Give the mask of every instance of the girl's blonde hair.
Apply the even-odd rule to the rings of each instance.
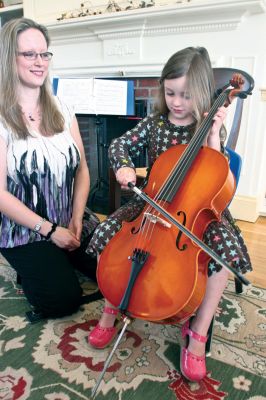
[[[215,90],[214,77],[210,59],[207,50],[202,47],[188,47],[172,55],[163,68],[160,80],[159,95],[155,109],[158,113],[167,114],[169,111],[166,104],[164,83],[165,79],[175,79],[186,75],[188,85],[187,89],[191,96],[194,111],[193,115],[196,122],[196,130],[203,119],[203,114],[209,111],[214,98]]]
[[[4,25],[0,33],[0,94],[0,115],[2,122],[12,130],[19,139],[26,139],[30,134],[28,128],[24,120],[21,107],[18,102],[18,90],[19,78],[17,70],[16,58],[18,49],[17,40],[19,35],[30,28],[38,30],[42,33],[46,41],[48,49],[50,41],[46,27],[37,23],[30,19],[24,18],[11,20]],[[48,75],[40,89],[40,93],[39,104],[41,113],[40,130],[42,134],[47,135],[63,132],[65,122],[63,116],[58,109],[51,89],[51,85]]]

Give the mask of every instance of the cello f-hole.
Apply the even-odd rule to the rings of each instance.
[[[133,226],[131,230],[131,234],[138,234],[139,232],[143,227],[146,221],[146,217],[144,218],[143,219],[139,227],[138,228],[134,226]]]
[[[176,239],[176,246],[179,251],[183,251],[186,250],[187,246],[187,244],[184,244],[181,248],[180,245],[180,241],[182,236],[182,232],[180,230],[179,232]],[[177,214],[177,216],[183,216],[183,222],[181,222],[183,226],[186,226],[186,216],[185,212],[181,211],[178,211]]]

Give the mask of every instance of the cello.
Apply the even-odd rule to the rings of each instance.
[[[161,210],[155,209],[151,203],[146,206],[140,216],[131,222],[124,222],[122,228],[110,241],[101,254],[97,270],[98,285],[105,298],[123,313],[131,317],[162,323],[175,323],[185,320],[195,313],[204,296],[207,277],[207,265],[210,258],[199,244],[182,232],[182,226],[196,239],[201,239],[206,228],[212,221],[219,220],[222,212],[230,202],[235,190],[235,180],[230,170],[227,158],[219,152],[202,145],[207,135],[214,116],[218,108],[229,103],[237,96],[244,98],[250,93],[241,90],[244,82],[242,75],[235,74],[226,88],[222,89],[206,117],[188,145],[173,146],[159,156],[152,167],[145,190],[146,198],[152,199]],[[173,219],[169,222],[168,215],[161,215],[164,211]]]

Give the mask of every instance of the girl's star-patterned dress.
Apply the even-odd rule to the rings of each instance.
[[[143,147],[147,149],[148,164],[150,168],[157,158],[170,147],[182,144],[188,144],[192,137],[195,128],[194,124],[186,126],[177,126],[171,123],[165,115],[154,115],[152,114],[141,121],[132,129],[121,136],[113,140],[109,149],[109,156],[111,165],[115,172],[120,168],[127,167],[135,168],[132,159],[143,153]],[[203,241],[226,262],[230,264],[240,272],[244,273],[252,270],[251,263],[246,246],[241,235],[241,233],[230,213],[228,209],[225,209],[222,214],[221,221],[215,221],[210,223],[204,234]],[[145,202],[135,194],[128,202],[117,210],[98,226],[94,234],[87,250],[89,253],[100,254],[108,242],[121,228],[123,221],[132,221],[139,216],[145,206]],[[211,258],[208,265],[208,276],[222,269],[220,264]]]

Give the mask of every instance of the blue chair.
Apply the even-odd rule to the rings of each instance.
[[[236,188],[238,185],[239,180],[242,164],[242,160],[240,155],[233,150],[226,146],[225,149],[229,155],[230,157],[229,165],[232,172],[233,173],[236,180]]]
[[[245,71],[233,68],[218,67],[213,69],[216,93],[219,93],[219,90],[228,84],[234,74],[241,74],[244,79],[244,83],[242,89],[245,93],[239,97],[235,98],[236,104],[232,124],[228,137],[226,146],[226,150],[230,157],[230,168],[234,175],[236,180],[236,187],[237,187],[239,180],[242,163],[242,160],[239,154],[236,153],[235,150],[239,134],[241,123],[244,100],[250,93],[251,95],[254,85],[254,81],[252,77]],[[235,279],[235,285],[236,293],[242,293],[243,290],[242,283]]]
[[[242,160],[240,155],[233,150],[228,147],[225,147],[226,150],[230,157],[229,165],[231,170],[234,175],[236,182],[236,188],[237,188],[239,181],[242,164]],[[236,278],[235,279],[235,292],[239,294],[243,292],[243,286],[241,282]]]
[[[231,170],[234,175],[236,182],[236,188],[237,188],[240,176],[241,169],[242,165],[242,160],[240,155],[230,148],[226,146],[225,149],[230,157],[229,164]],[[211,353],[211,344],[213,331],[213,327],[215,319],[215,317],[214,317],[209,328],[208,333],[208,340],[206,344],[206,355],[210,355]],[[241,282],[236,278],[234,278],[235,286],[235,290],[237,294],[241,294],[243,291],[243,286]]]
[[[241,97],[237,97],[236,101],[236,105],[231,128],[227,141],[226,150],[231,158],[229,162],[230,168],[234,175],[236,180],[236,188],[239,181],[242,163],[242,160],[239,154],[234,151],[236,146],[239,134],[242,116],[243,104],[245,96]],[[234,73],[238,73],[243,76],[245,81],[243,89],[247,92],[245,93],[250,95],[254,86],[254,81],[252,77],[244,71],[238,69],[230,68],[219,68],[213,68],[216,91],[223,87],[229,82],[231,78]],[[206,355],[210,355],[212,337],[215,318],[214,317],[208,331],[208,340],[206,344]],[[241,294],[243,292],[243,288],[242,283],[235,277],[235,290],[237,294]]]

